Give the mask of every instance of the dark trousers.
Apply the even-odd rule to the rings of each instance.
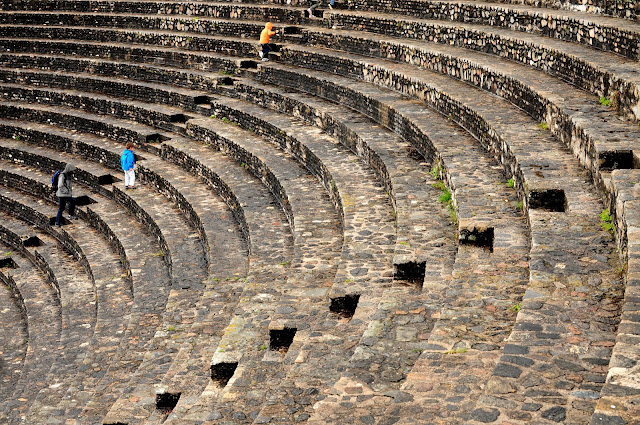
[[[56,223],[57,225],[61,224],[62,215],[64,210],[67,203],[69,203],[69,215],[74,217],[75,213],[75,206],[76,202],[74,197],[59,197],[59,207],[56,218]]]
[[[269,54],[269,53],[271,50],[270,44],[266,43],[265,44],[261,44],[262,48],[263,58],[268,58]]]

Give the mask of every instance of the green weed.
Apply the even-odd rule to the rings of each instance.
[[[516,313],[520,311],[522,307],[522,305],[521,303],[517,303],[510,307],[509,310]]]
[[[601,96],[599,100],[599,102],[602,106],[609,107],[611,103],[611,100],[606,98],[605,96]]]
[[[466,348],[460,348],[448,350],[449,351],[447,351],[443,353],[447,355],[450,354],[459,354],[466,353],[468,350],[468,348],[464,347]]]
[[[613,217],[610,212],[609,209],[606,209],[601,212],[600,217],[600,226],[605,230],[612,234],[616,233],[615,232],[615,224],[613,221]]]
[[[512,188],[515,186],[515,182],[513,178],[510,178],[507,182],[507,184],[506,182],[507,187]]]
[[[536,125],[543,130],[548,130],[549,128],[547,123],[546,122],[542,122]]]

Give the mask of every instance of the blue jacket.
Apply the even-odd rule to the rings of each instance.
[[[121,165],[123,169],[123,171],[126,171],[132,169],[134,165],[135,161],[134,155],[132,151],[127,149],[125,149],[121,157]]]

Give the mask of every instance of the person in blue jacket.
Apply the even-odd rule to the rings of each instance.
[[[135,189],[135,174],[134,170],[135,158],[134,154],[132,150],[134,144],[130,142],[126,144],[126,147],[121,157],[121,165],[125,175],[125,189]]]

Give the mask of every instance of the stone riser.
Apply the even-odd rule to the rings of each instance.
[[[638,33],[616,27],[614,21],[609,25],[605,25],[594,22],[590,22],[588,14],[580,18],[564,16],[562,12],[558,13],[542,9],[537,13],[530,13],[516,9],[500,8],[473,2],[464,4],[432,1],[426,3],[418,0],[406,0],[403,4],[396,2],[390,7],[379,4],[374,0],[367,4],[359,5],[358,9],[381,13],[401,14],[424,19],[430,19],[479,24],[538,34],[548,37],[582,44],[600,49],[617,53],[632,59],[638,59],[639,49]],[[330,22],[339,15],[339,12],[330,13]]]

